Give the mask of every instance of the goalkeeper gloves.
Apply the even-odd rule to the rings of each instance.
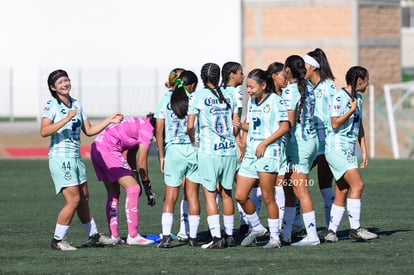
[[[142,182],[145,192],[146,195],[148,200],[148,205],[153,206],[156,204],[155,195],[155,194],[152,190],[151,185],[149,180],[147,180]]]

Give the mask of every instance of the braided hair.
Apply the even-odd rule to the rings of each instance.
[[[307,55],[311,56],[313,58],[319,63],[320,67],[318,70],[320,71],[320,78],[321,82],[325,81],[327,79],[335,80],[335,78],[333,74],[329,63],[327,59],[326,55],[322,49],[318,48],[316,48],[316,49],[312,51],[307,53]]]
[[[368,72],[366,68],[359,66],[353,66],[347,71],[345,79],[347,85],[351,86],[351,92],[352,100],[354,100],[356,96],[357,92],[356,87],[358,78],[360,78],[364,79],[368,76]]]
[[[294,77],[297,81],[298,88],[301,96],[299,106],[297,112],[297,122],[301,124],[301,116],[302,110],[306,100],[307,84],[305,78],[306,72],[305,63],[302,57],[301,57],[297,55],[291,55],[286,59],[285,63],[285,67],[291,68],[290,69],[293,79]]]
[[[224,87],[222,88],[226,88],[230,78],[230,74],[232,73],[236,74],[239,69],[242,69],[242,67],[240,63],[230,61],[225,63],[222,68],[222,74],[221,72],[222,78],[222,80],[221,85]]]
[[[170,102],[171,108],[175,114],[178,118],[183,119],[187,114],[188,108],[189,96],[188,92],[184,86],[195,84],[196,86],[198,83],[198,79],[195,73],[191,71],[183,71],[179,78],[175,79],[174,83],[175,87],[171,96]]]
[[[232,108],[231,107],[229,103],[228,103],[224,97],[222,92],[219,86],[220,76],[220,68],[217,64],[213,63],[207,63],[202,66],[202,67],[200,76],[203,82],[204,86],[208,89],[218,98],[220,103],[225,103],[226,105],[226,109]],[[211,88],[208,84],[212,85],[215,88]]]

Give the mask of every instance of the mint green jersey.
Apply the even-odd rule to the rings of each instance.
[[[155,114],[155,118],[164,119],[164,125],[165,133],[164,142],[167,147],[170,144],[187,144],[191,143],[190,139],[187,132],[187,117],[181,119],[177,117],[171,108],[170,100],[171,102],[172,91],[165,94],[159,103]]]
[[[332,80],[328,79],[322,82],[318,82],[316,86],[311,88],[315,96],[315,106],[314,121],[316,130],[320,139],[324,140],[325,139],[328,127],[331,121],[330,114],[330,103],[332,99],[336,92],[336,88]]]
[[[288,121],[287,111],[283,99],[275,93],[268,93],[263,101],[259,105],[254,97],[249,100],[247,110],[246,121],[249,125],[247,136],[246,151],[246,157],[254,157],[257,146],[265,139],[270,136],[279,129],[279,123],[282,121]],[[281,139],[279,139],[268,145],[265,150],[264,157],[273,158],[280,158],[281,146],[280,147]]]
[[[331,124],[329,124],[328,132],[326,140],[325,152],[327,153],[331,151],[338,150],[342,150],[346,153],[354,153],[356,141],[358,140],[359,134],[359,130],[362,119],[362,98],[360,94],[357,94],[355,100],[357,100],[357,107],[354,113],[337,129],[333,129]],[[339,90],[338,90],[334,96],[331,106],[330,113],[330,117],[339,117],[343,115],[350,110],[351,106],[349,102],[351,100],[351,96],[344,88]]]
[[[52,98],[46,102],[43,108],[42,114],[42,118],[48,118],[54,123],[55,123],[65,118],[70,110],[76,110],[76,115],[72,119],[51,136],[51,143],[49,149],[49,158],[54,156],[67,157],[80,157],[80,138],[83,122],[88,119],[84,112],[79,101],[71,97],[71,105],[67,107],[63,102],[59,103],[56,98]]]
[[[204,88],[195,92],[193,97],[190,98],[189,109],[188,114],[195,114],[198,121],[198,126],[200,145],[199,152],[211,155],[228,156],[236,156],[236,150],[235,137],[233,132],[232,119],[233,114],[237,114],[237,108],[233,93],[226,89],[220,88],[226,101],[230,104],[230,108],[228,110],[225,103],[220,103],[218,97],[212,93],[209,89]]]
[[[289,142],[298,141],[306,141],[315,138],[317,134],[314,125],[314,118],[315,100],[314,93],[308,89],[306,90],[304,103],[299,114],[299,107],[301,103],[301,95],[299,91],[297,82],[290,84],[282,91],[282,96],[285,102],[286,107],[288,111],[292,110],[296,112],[295,122],[289,133]]]

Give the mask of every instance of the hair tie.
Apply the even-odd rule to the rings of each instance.
[[[316,59],[315,59],[309,55],[307,55],[307,54],[303,56],[304,61],[310,65],[313,66],[318,69],[320,68],[320,64],[318,63]]]
[[[177,84],[177,87],[180,88],[184,86],[184,81],[183,83],[182,79],[178,78],[174,80],[174,83]]]

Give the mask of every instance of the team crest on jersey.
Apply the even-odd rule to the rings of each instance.
[[[268,103],[264,106],[263,111],[265,113],[269,113],[270,111],[270,104]]]
[[[319,99],[320,98],[322,97],[322,89],[318,89],[316,95]]]
[[[69,181],[70,180],[72,179],[72,175],[71,175],[70,171],[65,171],[64,179]]]

